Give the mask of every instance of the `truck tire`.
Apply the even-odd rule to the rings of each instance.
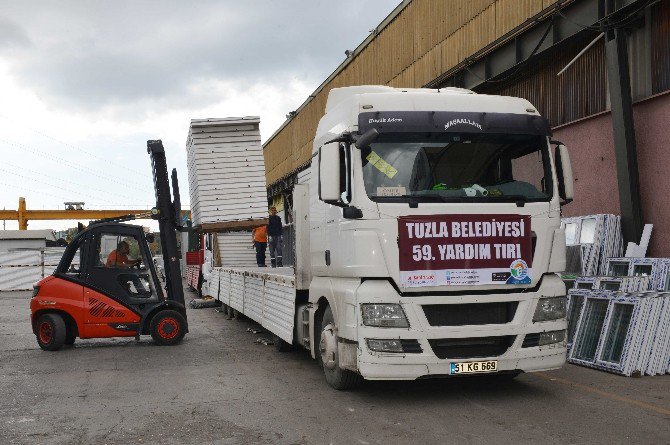
[[[184,318],[180,313],[173,310],[162,310],[155,315],[151,320],[150,329],[151,335],[156,344],[163,346],[166,346],[178,344],[183,338],[186,332],[186,322]]]
[[[323,315],[321,322],[319,335],[317,357],[322,366],[327,383],[333,388],[337,390],[343,390],[354,389],[362,384],[363,378],[358,374],[354,372],[340,368],[337,350],[337,329],[331,308],[327,307]]]
[[[41,316],[38,320],[36,326],[36,333],[37,341],[41,349],[49,351],[54,351],[58,350],[64,345],[66,338],[66,326],[64,320],[60,315],[54,313],[50,313]]]

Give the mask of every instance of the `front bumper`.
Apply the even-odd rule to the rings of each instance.
[[[476,295],[460,295],[400,296],[389,286],[406,313],[410,325],[409,329],[393,329],[366,327],[359,322],[357,328],[358,347],[357,352],[357,370],[365,378],[371,380],[407,380],[433,376],[444,376],[450,374],[451,363],[462,362],[498,360],[498,371],[514,371],[531,372],[560,368],[566,361],[566,349],[565,342],[542,346],[522,347],[526,334],[562,330],[568,327],[565,319],[536,323],[532,321],[538,299],[542,296],[566,295],[564,284],[556,275],[546,275],[536,292]],[[454,326],[431,326],[424,313],[422,305],[503,302],[518,301],[512,321],[501,324]],[[430,340],[445,339],[472,339],[479,337],[508,337],[511,345],[499,355],[484,357],[478,355],[464,358],[439,358],[431,346]],[[370,351],[365,343],[366,338],[417,340],[422,350],[418,353],[382,353]],[[381,297],[383,282],[377,282],[366,290],[362,284],[358,302],[392,301],[390,296]]]

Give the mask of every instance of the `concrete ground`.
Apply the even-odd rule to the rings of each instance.
[[[179,347],[157,347],[146,336],[138,344],[133,340],[77,340],[76,346],[53,353],[40,351],[29,327],[28,293],[0,293],[0,444],[82,444],[212,443],[221,444],[386,444],[595,443],[670,443],[670,376],[628,378],[570,365],[558,371],[524,375],[505,383],[483,378],[397,382],[370,382],[355,392],[337,392],[328,387],[317,364],[303,350],[280,354],[271,347],[254,343],[259,336],[246,331],[253,323],[227,319],[212,309],[189,310],[190,332]]]

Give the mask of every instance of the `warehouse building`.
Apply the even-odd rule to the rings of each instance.
[[[309,165],[314,134],[331,88],[354,85],[378,84],[399,87],[465,87],[480,93],[516,96],[528,99],[551,123],[555,139],[566,144],[570,150],[575,178],[575,201],[564,207],[564,216],[610,213],[621,214],[626,241],[638,241],[644,223],[655,224],[648,255],[670,257],[670,217],[670,176],[666,172],[670,157],[666,142],[670,135],[670,0],[405,0],[356,48],[298,109],[289,113],[286,122],[263,144],[268,192],[275,203],[283,204],[300,172]]]

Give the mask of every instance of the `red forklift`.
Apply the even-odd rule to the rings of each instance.
[[[36,283],[30,304],[32,328],[40,348],[53,352],[65,345],[72,345],[76,339],[123,337],[134,337],[139,340],[140,335],[150,334],[158,345],[173,345],[179,343],[188,331],[188,327],[181,276],[176,232],[189,230],[181,225],[181,208],[176,168],[172,172],[172,201],[164,147],[161,140],[151,140],[146,143],[152,166],[156,201],[156,207],[146,214],[131,215],[95,221],[77,235],[68,246],[54,274]],[[122,222],[150,217],[158,221],[165,272],[165,283],[160,281],[148,245],[154,241],[153,234],[146,234],[141,226],[126,224]]]

